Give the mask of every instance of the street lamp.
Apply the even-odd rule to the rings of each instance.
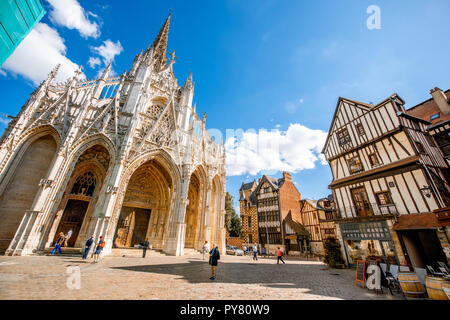
[[[422,186],[424,187],[420,188],[420,190],[423,194],[425,196],[428,198],[432,197],[431,196],[431,188],[428,186]]]

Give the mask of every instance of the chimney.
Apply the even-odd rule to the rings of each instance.
[[[447,115],[450,111],[450,105],[446,96],[444,92],[439,88],[435,87],[434,89],[430,90],[430,93],[438,106],[443,115]]]
[[[292,180],[291,175],[291,174],[285,171],[283,171],[283,176],[284,180],[290,181]]]

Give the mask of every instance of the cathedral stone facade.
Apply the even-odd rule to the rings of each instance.
[[[115,77],[111,76],[111,64],[106,68],[98,80],[79,81],[80,70],[64,83],[55,83],[57,66],[33,93],[18,115],[11,121],[0,141],[0,254],[25,255],[42,251],[53,246],[58,233],[73,231],[67,246],[80,248],[90,235],[103,236],[106,242],[104,253],[109,255],[113,249],[132,247],[148,239],[152,247],[172,255],[183,255],[185,248],[200,250],[205,240],[225,251],[224,203],[225,193],[225,156],[223,143],[214,141],[205,129],[206,115],[199,119],[193,101],[193,86],[192,73],[181,88],[173,74],[174,53],[167,59],[167,45],[170,21],[170,14],[152,45],[135,57],[130,71]]]

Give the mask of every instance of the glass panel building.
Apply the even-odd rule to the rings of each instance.
[[[46,12],[41,1],[42,0],[0,0],[0,66],[4,65],[3,64],[21,42],[43,17]]]

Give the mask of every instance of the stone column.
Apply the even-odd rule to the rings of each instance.
[[[184,253],[184,247],[185,239],[186,225],[184,221],[186,209],[189,200],[186,198],[181,199],[178,207],[178,211],[176,214],[175,221],[170,224],[169,228],[170,232],[164,246],[164,252],[173,255],[178,256],[182,256]]]
[[[165,241],[164,246],[164,252],[173,255],[180,256],[184,254],[184,246],[186,227],[185,220],[186,208],[189,202],[188,197],[188,190],[190,179],[190,165],[183,165],[182,176],[182,180],[180,194],[178,198],[178,203],[174,203],[172,207],[174,208],[173,213],[168,213],[173,215],[169,217],[168,234]]]
[[[221,252],[225,252],[226,248],[226,237],[225,216],[225,212],[226,214],[225,205],[225,198],[226,182],[226,178],[224,174],[222,174],[222,181],[220,196],[220,211],[219,225],[218,227],[220,231],[220,237],[218,240],[219,250],[220,248]]]
[[[87,235],[94,235],[97,242],[100,235],[103,236],[106,243],[103,252],[104,256],[111,252],[115,230],[119,218],[114,216],[114,211],[118,195],[118,186],[120,182],[120,178],[124,168],[123,160],[123,156],[116,161],[109,177],[105,177],[105,185],[100,194],[97,202],[88,228]]]

